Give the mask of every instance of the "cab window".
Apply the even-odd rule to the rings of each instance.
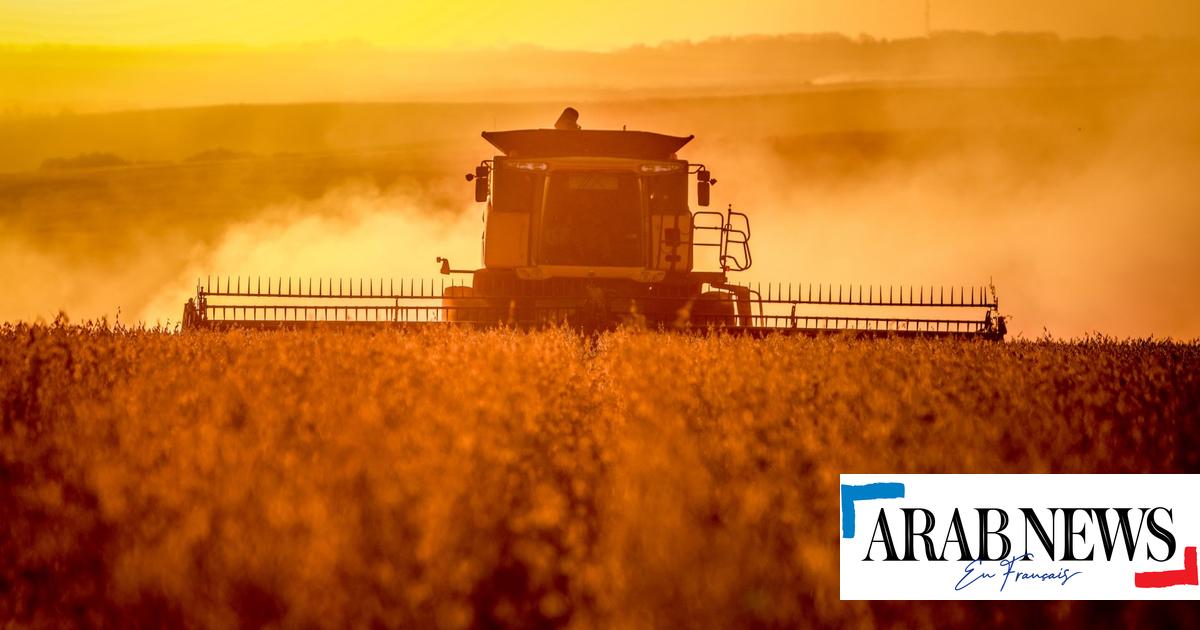
[[[637,176],[631,173],[575,171],[559,171],[550,175],[542,227],[541,261],[546,264],[597,266],[640,266],[644,265],[642,239],[644,228],[640,200],[640,188]]]

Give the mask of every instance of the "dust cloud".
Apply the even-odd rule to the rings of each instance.
[[[1197,85],[1142,84],[1116,89],[1021,88],[1009,94],[999,90],[949,92],[926,104],[904,90],[882,91],[863,115],[823,116],[845,126],[809,135],[789,135],[797,123],[764,108],[750,108],[732,133],[718,131],[696,147],[721,181],[712,194],[716,206],[728,203],[752,216],[754,267],[743,276],[746,281],[871,285],[995,285],[1012,334],[1027,337],[1072,337],[1095,332],[1118,336],[1200,338],[1200,295],[1194,290],[1200,271],[1200,201],[1193,182],[1200,173],[1200,119],[1192,110]],[[942,126],[927,120],[959,106],[968,113],[946,114]],[[856,101],[843,101],[852,112]],[[976,118],[995,117],[994,124]]]
[[[258,210],[252,219],[230,225],[211,245],[186,241],[186,235],[139,240],[114,264],[102,269],[65,257],[62,253],[15,241],[7,243],[0,251],[0,265],[20,272],[11,274],[9,299],[4,306],[4,319],[33,321],[51,319],[56,311],[63,311],[74,321],[105,319],[111,323],[175,326],[180,320],[184,302],[195,295],[196,282],[219,277],[266,279],[270,278],[343,278],[428,279],[437,275],[436,256],[447,256],[453,261],[478,261],[482,226],[477,210],[431,208],[431,200],[404,188],[381,189],[369,184],[357,183],[334,188],[318,199],[270,206]]]
[[[1117,140],[1106,152],[1072,159],[1069,165],[1032,164],[1053,172],[1015,185],[1013,172],[1032,166],[998,162],[984,152],[963,151],[910,172],[876,173],[848,187],[808,189],[802,172],[777,177],[776,182],[795,179],[793,187],[770,186],[738,193],[736,206],[752,214],[755,263],[747,280],[885,286],[994,284],[1013,333],[1027,337],[1072,336],[1095,332],[1124,336],[1200,337],[1200,297],[1194,289],[1200,273],[1200,201],[1195,194],[1194,177],[1200,170],[1198,155],[1175,156],[1167,169],[1145,148]],[[725,170],[730,175],[774,167],[747,168],[745,163]]]
[[[429,213],[417,199],[399,194],[350,188],[335,191],[317,202],[288,208],[282,216],[245,223],[230,229],[215,250],[188,264],[179,277],[150,299],[138,318],[144,322],[158,322],[177,317],[183,303],[195,294],[196,283],[230,277],[266,284],[268,278],[306,282],[320,278],[389,281],[438,279],[437,256],[463,262],[478,261],[482,226],[480,214],[467,210],[452,216],[442,217]],[[318,206],[337,206],[337,216]]]
[[[1075,336],[1096,331],[1120,336],[1172,335],[1189,339],[1200,334],[1195,279],[1200,270],[1196,244],[1200,238],[1200,211],[1187,179],[1176,174],[1128,170],[1116,173],[1104,166],[1090,168],[1054,186],[1007,196],[946,190],[914,180],[874,182],[862,190],[838,196],[808,195],[796,199],[793,209],[780,211],[767,204],[755,214],[755,265],[750,280],[892,286],[925,285],[995,285],[1011,331],[1026,336]],[[1139,182],[1133,188],[1117,176]],[[1145,207],[1156,209],[1149,220]]]

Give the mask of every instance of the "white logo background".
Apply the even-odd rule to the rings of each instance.
[[[997,599],[1028,600],[1200,599],[1200,586],[1185,584],[1159,588],[1135,588],[1135,572],[1184,571],[1186,547],[1200,547],[1200,475],[871,475],[849,474],[840,476],[842,487],[894,482],[904,484],[904,497],[860,500],[854,503],[854,538],[844,538],[839,517],[841,599],[854,600],[877,599],[904,600]],[[937,552],[941,553],[954,509],[958,508],[971,552],[978,555],[979,519],[976,507],[1001,508],[1007,512],[1010,520],[1003,532],[1012,542],[1009,558],[1026,553],[1026,524],[1020,508],[1033,508],[1055,543],[1055,558],[1048,557],[1030,526],[1028,548],[1033,560],[1013,562],[1011,572],[998,561],[976,562],[960,561],[957,543],[951,541],[945,552],[947,561],[928,561],[922,541],[916,539],[916,561],[883,561],[884,547],[878,540],[871,550],[872,561],[865,561],[880,509],[884,508],[897,554],[902,558],[908,548],[902,508],[926,508],[935,514],[935,527],[929,535]],[[1134,561],[1129,561],[1123,537],[1116,533],[1116,515],[1111,509],[1105,513],[1115,545],[1110,562],[1106,557],[1095,518],[1080,514],[1075,519],[1074,529],[1087,532],[1084,538],[1075,537],[1076,556],[1094,555],[1091,561],[1062,561],[1063,515],[1058,512],[1051,532],[1050,508],[1133,508],[1128,515],[1136,541]],[[1170,517],[1160,510],[1155,519],[1177,539],[1174,555],[1164,563],[1147,559],[1147,545],[1159,559],[1166,556],[1167,544],[1152,535],[1140,508],[1160,507],[1171,509]],[[1017,573],[1048,575],[1075,574],[1066,579],[1021,578]],[[992,535],[988,554],[998,555],[1002,541]],[[915,530],[924,530],[924,516],[915,515]],[[992,515],[989,529],[996,530],[999,517]],[[968,564],[973,572],[965,578]],[[985,571],[995,577],[980,577]]]

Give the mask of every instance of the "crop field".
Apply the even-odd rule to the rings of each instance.
[[[988,627],[1101,622],[1149,626],[1162,614],[1183,625],[1200,623],[1194,603],[899,604],[839,602],[837,557],[838,474],[846,472],[1196,472],[1200,465],[1200,344],[1104,339],[994,343],[670,335],[627,330],[587,338],[568,331],[217,333],[177,334],[62,324],[0,327],[0,618],[36,626],[102,625],[410,627],[492,625],[603,627],[733,627],[813,625],[934,627],[949,620]]]

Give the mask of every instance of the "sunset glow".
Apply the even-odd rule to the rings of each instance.
[[[452,0],[437,2],[370,0],[325,1],[229,0],[1,0],[0,5],[0,43],[56,43],[116,45],[275,44],[352,41],[411,48],[482,48],[517,45],[598,50],[675,40],[698,40],[719,36],[797,32],[865,33],[878,37],[912,37],[926,33],[926,4],[924,0],[849,0],[838,2],[767,0],[733,4],[719,0],[695,0],[686,4],[617,0],[600,3],[553,0],[517,0],[505,3]],[[1065,36],[1180,36],[1200,32],[1200,5],[1189,0],[1079,3],[1066,0],[1036,1],[932,0],[929,25],[933,30],[1028,31],[1056,32]]]

